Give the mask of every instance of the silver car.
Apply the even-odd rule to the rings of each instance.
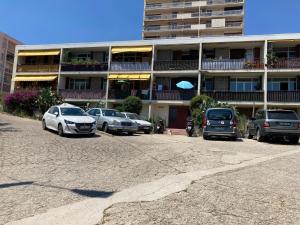
[[[129,119],[128,119],[121,113],[113,109],[93,108],[87,111],[87,113],[97,121],[97,126],[105,132],[117,132],[119,133],[126,132],[130,135],[132,135],[138,131],[138,124]]]

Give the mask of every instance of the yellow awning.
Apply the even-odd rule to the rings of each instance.
[[[152,52],[153,49],[152,46],[141,46],[139,47],[113,47],[112,50],[112,54],[122,53],[127,52]]]
[[[60,54],[60,50],[37,50],[39,51],[33,50],[35,51],[20,51],[18,54],[18,56],[55,56]]]
[[[13,78],[13,81],[53,81],[53,80],[57,79],[58,76],[56,75],[43,75],[41,76],[17,76]]]
[[[110,80],[149,80],[151,76],[150,74],[110,74],[108,78]]]

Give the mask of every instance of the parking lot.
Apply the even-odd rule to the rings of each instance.
[[[51,209],[87,200],[95,197],[103,199],[111,197],[125,189],[139,185],[160,180],[171,175],[179,176],[197,171],[221,171],[206,176],[202,179],[196,179],[183,190],[172,193],[152,201],[128,202],[114,204],[105,210],[102,219],[99,212],[99,224],[244,224],[300,224],[300,173],[299,169],[300,157],[300,145],[289,145],[281,143],[260,143],[254,140],[241,139],[235,142],[227,141],[205,141],[201,138],[190,138],[183,136],[153,135],[115,136],[106,135],[99,133],[94,137],[69,137],[63,138],[52,132],[41,130],[41,122],[0,114],[0,224],[4,224],[43,213]]]

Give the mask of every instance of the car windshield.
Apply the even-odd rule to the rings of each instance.
[[[268,118],[274,120],[298,120],[296,113],[291,111],[269,111],[268,114]]]
[[[61,115],[66,116],[86,116],[86,113],[80,108],[61,108]]]
[[[207,119],[210,120],[231,120],[233,116],[231,110],[223,109],[217,109],[215,110],[209,110],[207,115]]]
[[[135,120],[140,120],[139,116],[137,114],[133,113],[127,113],[127,117],[130,119]]]
[[[117,117],[126,118],[124,117],[126,116],[121,113],[117,111],[113,110],[102,110],[102,112],[103,116],[112,117]]]

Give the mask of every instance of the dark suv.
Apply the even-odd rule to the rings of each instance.
[[[207,110],[204,116],[203,127],[203,137],[204,139],[208,139],[211,137],[228,137],[232,139],[232,140],[236,140],[237,136],[237,123],[236,116],[234,110],[227,108],[212,108]]]
[[[252,118],[248,125],[248,138],[251,139],[256,135],[257,140],[261,142],[267,139],[282,138],[287,138],[291,143],[296,144],[299,142],[300,130],[300,120],[298,115],[294,111],[290,110],[259,110],[256,114],[255,118]]]

